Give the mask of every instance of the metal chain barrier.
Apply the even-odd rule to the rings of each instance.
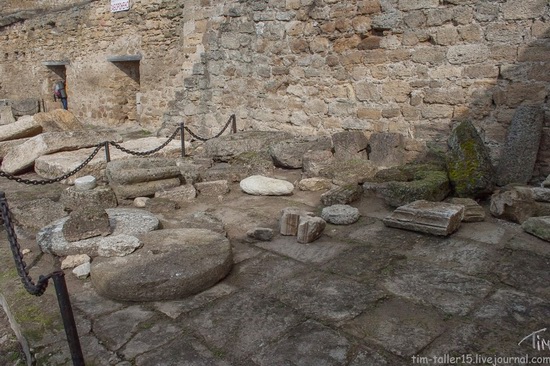
[[[217,138],[221,136],[225,131],[232,123],[235,124],[236,120],[236,118],[234,114],[230,116],[230,117],[226,124],[220,132],[216,135],[210,138],[207,138],[201,137],[196,134],[186,126],[184,127],[187,132],[194,138],[203,142],[213,138]],[[235,128],[233,125],[233,133],[236,133]]]
[[[164,143],[154,149],[146,151],[133,151],[125,148],[119,144],[113,141],[106,141],[96,145],[94,150],[87,159],[83,161],[80,165],[71,171],[56,178],[40,180],[32,180],[21,178],[0,170],[0,176],[21,183],[31,185],[44,185],[59,182],[68,178],[83,169],[97,154],[102,147],[105,147],[106,159],[108,163],[110,161],[109,146],[110,145],[126,153],[137,156],[146,156],[157,152],[166,147],[180,132],[182,156],[185,156],[184,134],[183,133],[184,130],[188,131],[192,137],[202,141],[206,141],[212,138],[217,138],[221,136],[230,125],[232,125],[232,132],[236,134],[236,118],[234,114],[232,114],[223,129],[216,135],[210,138],[204,138],[197,135],[182,123],[180,125]]]
[[[61,315],[63,322],[72,360],[74,366],[84,366],[84,361],[75,321],[63,271],[59,270],[51,273],[45,276],[40,275],[37,284],[34,283],[28,273],[28,269],[23,257],[12,222],[12,216],[4,192],[0,191],[0,207],[1,215],[7,235],[10,248],[12,252],[18,274],[26,291],[33,295],[38,296],[43,295],[47,287],[50,278],[53,280]]]
[[[103,146],[103,143],[97,144],[95,149],[88,158],[72,171],[61,176],[56,178],[40,180],[30,180],[18,177],[2,171],[0,171],[0,177],[4,177],[8,179],[16,181],[16,182],[31,185],[44,185],[59,182],[66,179],[75,174],[85,167],[95,156]]]
[[[168,138],[168,140],[158,147],[154,149],[147,151],[142,152],[134,151],[125,148],[119,144],[113,141],[109,141],[109,144],[122,151],[129,154],[139,156],[144,156],[152,154],[157,152],[168,145],[176,136],[180,129],[180,127],[177,127],[173,134]]]

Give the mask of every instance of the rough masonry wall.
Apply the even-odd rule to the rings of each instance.
[[[63,0],[35,1],[35,8],[43,8],[42,12],[33,14],[27,7],[15,14],[16,21],[0,27],[0,43],[2,47],[0,58],[0,99],[38,98],[45,101],[46,109],[59,108],[59,103],[53,103],[52,93],[53,81],[60,78],[63,66],[47,67],[42,62],[66,60],[70,63],[65,68],[70,109],[85,123],[117,125],[128,122],[138,123],[149,129],[160,126],[162,114],[166,111],[168,101],[173,100],[175,93],[183,85],[182,56],[182,20],[183,6],[180,1],[144,0],[134,0],[130,11],[110,13],[110,1],[91,0],[69,3]],[[127,62],[108,62],[110,56],[131,56],[142,55],[137,69]],[[6,10],[2,9],[3,18],[7,19]],[[138,110],[136,99],[141,103]]]
[[[366,135],[376,131],[396,132],[421,141],[445,141],[454,123],[466,119],[471,119],[481,132],[495,159],[499,158],[500,148],[516,107],[523,103],[533,103],[547,109],[550,75],[550,8],[547,0],[476,1],[472,0],[292,0],[280,1],[256,0],[225,2],[213,0],[186,2],[186,19],[187,35],[202,36],[204,53],[191,70],[193,75],[185,79],[184,88],[164,118],[166,124],[175,123],[183,118],[205,133],[215,134],[232,113],[237,113],[240,129],[287,130],[297,134],[325,134],[344,129],[365,131]],[[548,113],[537,174],[550,174],[550,119]],[[204,26],[204,15],[210,17]]]

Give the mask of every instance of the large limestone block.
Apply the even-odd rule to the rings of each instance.
[[[160,191],[164,191],[173,188],[178,187],[181,183],[179,178],[169,178],[160,180],[124,185],[110,184],[118,200],[127,199],[132,199],[138,197],[150,196],[154,196],[156,192]]]
[[[69,131],[65,132],[47,132],[31,138],[22,144],[14,147],[7,153],[2,162],[2,169],[6,172],[13,174],[19,172],[32,166],[37,158],[43,155],[54,153],[59,151],[76,150],[96,145],[101,142],[113,140],[120,140],[120,136],[113,132],[75,131]]]
[[[369,141],[370,150],[369,155],[369,159],[379,167],[392,167],[401,165],[405,163],[405,137],[398,133],[391,133],[382,132],[378,133],[374,133],[370,136]]]
[[[38,122],[34,121],[32,117],[28,116],[19,119],[15,122],[5,125],[0,125],[0,141],[4,141],[30,137],[36,136],[42,132],[42,127]]]
[[[546,241],[550,241],[550,216],[543,216],[541,217],[533,217],[529,218],[522,223],[522,227],[525,231]]]
[[[322,137],[320,138],[297,138],[290,140],[286,140],[275,143],[269,146],[269,152],[275,165],[283,168],[296,169],[302,168],[303,164],[303,156],[307,151],[318,150],[331,150],[331,140],[327,137]]]
[[[255,175],[244,179],[240,182],[240,187],[245,193],[253,195],[272,196],[288,195],[292,194],[294,189],[294,185],[289,182],[284,180],[267,177],[259,175]]]
[[[334,152],[334,157],[338,160],[348,160],[361,159],[368,160],[367,145],[368,147],[368,140],[362,132],[358,131],[345,131],[343,132],[339,132],[332,135],[332,141]]]
[[[504,147],[502,151],[497,171],[497,184],[501,186],[512,183],[528,183],[532,176],[534,167],[537,157],[544,119],[544,115],[540,107],[524,105],[518,107],[513,117],[507,133]]]
[[[220,137],[207,140],[204,145],[204,155],[214,158],[218,161],[227,161],[232,157],[244,152],[251,151],[266,151],[271,144],[291,138],[290,134],[285,132],[269,131],[249,131],[245,132],[240,132],[236,134],[224,135]]]
[[[134,158],[115,160],[107,163],[106,174],[110,184],[115,184],[122,185],[146,182],[180,177],[180,170],[174,159],[144,157],[138,158]]]
[[[141,249],[125,257],[111,258],[98,258],[92,262],[91,275],[92,284],[100,295],[118,301],[157,301],[182,299],[207,289],[215,284],[226,276],[232,267],[233,261],[229,240],[219,233],[203,229],[164,229],[139,236],[143,245]]]
[[[459,197],[472,198],[482,198],[492,193],[494,186],[495,175],[488,150],[471,122],[467,121],[459,124],[452,132],[448,142],[450,150],[447,157],[447,169],[451,185],[454,190]]]
[[[73,113],[67,110],[61,109],[55,109],[48,112],[41,112],[34,115],[33,116],[34,121],[41,125],[45,131],[73,131],[83,129],[84,127],[79,121]]]
[[[4,106],[0,106],[0,125],[4,125],[12,123],[16,121],[13,115],[12,111],[11,106],[7,105],[2,105]]]
[[[84,191],[79,190],[74,185],[65,189],[61,194],[59,202],[69,211],[73,211],[82,206],[91,205],[98,205],[104,209],[117,207],[118,202],[117,201],[116,196],[112,189],[108,186],[98,186],[93,189]]]
[[[88,148],[67,152],[60,152],[42,156],[36,159],[34,168],[36,173],[43,178],[52,179],[71,172],[90,156],[95,148]],[[75,179],[87,175],[94,175],[98,180],[105,179],[106,160],[103,148],[84,168],[74,175],[63,181],[66,184],[73,184]],[[148,137],[139,139],[126,141],[119,144],[123,147],[132,151],[149,151],[156,148],[166,142],[166,138]],[[179,141],[172,140],[169,144],[159,151],[148,156],[153,157],[176,158],[181,155],[181,145]],[[111,161],[123,159],[127,159],[131,156],[120,150],[110,146],[110,157]]]
[[[0,160],[2,160],[9,151],[14,147],[23,143],[29,139],[27,138],[21,138],[21,139],[2,141],[0,141]]]
[[[140,239],[138,241],[137,235],[149,232],[155,230],[159,227],[159,220],[151,213],[143,210],[135,209],[115,209],[106,209],[112,231],[110,235],[103,237],[94,237],[78,241],[70,242],[63,236],[63,229],[68,217],[60,219],[43,228],[37,233],[36,238],[37,243],[43,252],[59,256],[86,254],[91,257],[102,256],[122,256],[131,253],[141,245]]]
[[[431,202],[423,200],[419,200],[397,208],[390,216],[386,217],[383,221],[386,226],[432,234],[442,236],[448,236],[459,228],[463,217],[464,210],[464,206],[441,202]]]

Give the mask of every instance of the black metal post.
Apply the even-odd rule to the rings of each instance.
[[[236,118],[235,114],[234,113],[231,117],[232,119],[232,132],[233,134],[237,133]]]
[[[110,162],[110,158],[109,143],[110,142],[106,141],[104,143],[105,150],[106,162]]]
[[[185,136],[184,127],[184,122],[181,122],[180,125],[180,132],[181,150],[181,156],[184,157],[186,156],[185,146],[185,142],[184,140]]]
[[[73,363],[74,366],[84,366],[84,360],[79,339],[68,292],[63,271],[57,271],[52,274],[52,278],[54,283],[61,314],[70,350]]]

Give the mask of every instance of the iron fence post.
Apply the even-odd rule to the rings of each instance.
[[[237,133],[236,119],[236,115],[234,113],[231,117],[232,121],[232,132],[233,134]]]
[[[109,143],[110,142],[106,141],[104,142],[105,152],[106,162],[110,162],[110,158]]]
[[[53,280],[62,318],[73,363],[74,366],[84,366],[84,360],[72,309],[63,271],[57,271],[52,274],[52,280]]]
[[[185,136],[184,127],[184,122],[181,122],[180,125],[180,132],[181,150],[181,156],[184,157],[186,156],[185,146],[185,142],[184,140]]]

